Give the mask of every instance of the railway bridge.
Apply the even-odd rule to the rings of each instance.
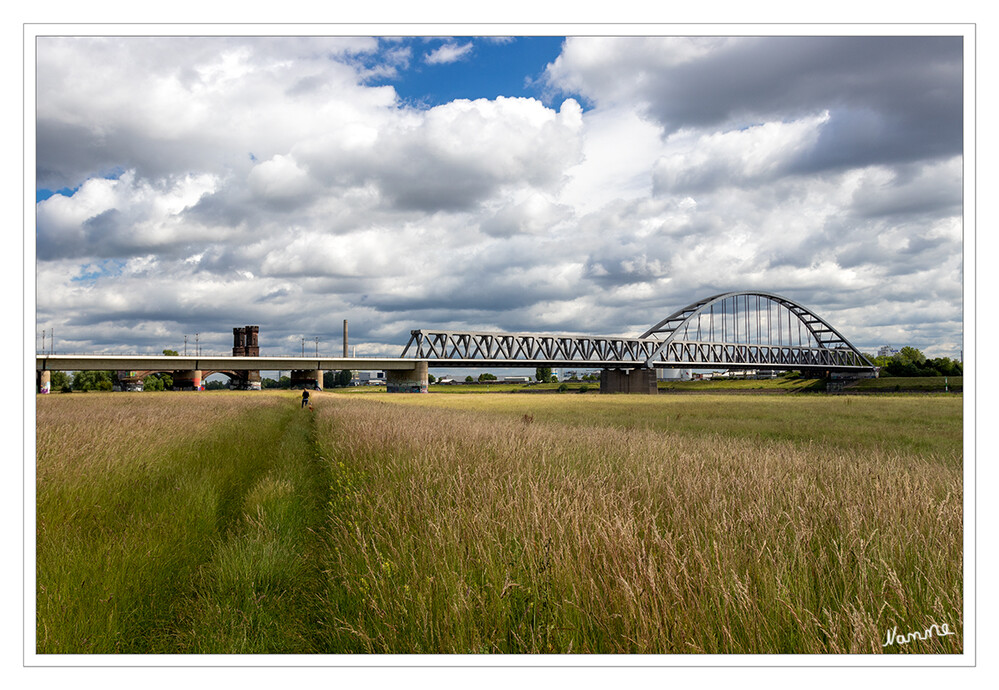
[[[253,326],[252,344],[230,357],[190,357],[83,355],[38,355],[36,367],[43,389],[51,370],[111,369],[121,371],[176,371],[181,381],[200,381],[205,371],[226,373],[249,381],[262,370],[293,370],[301,381],[321,383],[323,370],[338,369],[386,371],[389,392],[426,392],[429,367],[484,367],[523,368],[584,366],[601,369],[601,392],[656,393],[656,368],[676,368],[764,370],[800,370],[803,374],[825,377],[835,375],[863,377],[876,375],[875,366],[829,323],[799,303],[768,291],[738,291],[711,295],[673,313],[637,337],[593,336],[562,334],[469,332],[414,329],[399,358],[338,357],[261,357],[248,349],[256,346],[256,330]]]

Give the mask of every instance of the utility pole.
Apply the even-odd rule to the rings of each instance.
[[[42,354],[45,354],[45,341],[46,333],[45,329],[43,329],[42,336]]]
[[[200,334],[198,331],[196,334],[196,352],[197,356],[200,356],[200,349],[199,338]]]
[[[346,358],[348,357],[348,323],[347,319],[343,319],[343,357]]]
[[[302,355],[303,357],[305,356],[304,353],[305,339],[304,335],[301,339],[302,345]]]
[[[317,358],[319,354],[318,350],[318,346],[320,339],[319,337],[315,337],[316,350],[316,354]]]
[[[187,348],[188,336],[186,333],[184,336],[184,355],[186,358],[187,354]]]

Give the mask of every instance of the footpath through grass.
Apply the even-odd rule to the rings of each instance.
[[[289,395],[220,393],[165,393],[68,395],[39,398],[37,421],[37,652],[42,653],[206,653],[305,652],[313,650],[312,637],[318,627],[312,597],[319,580],[318,533],[325,520],[330,472],[315,452],[311,414]]]
[[[352,395],[316,393],[313,412],[300,409],[295,392],[75,394],[38,397],[36,650],[47,653],[955,653],[963,648],[961,399],[948,396],[846,396]],[[919,631],[947,623],[956,634],[883,649],[887,630]]]

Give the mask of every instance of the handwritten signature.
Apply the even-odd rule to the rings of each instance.
[[[940,637],[950,635],[955,635],[956,633],[949,630],[949,626],[946,622],[941,625],[933,624],[922,632],[916,631],[910,632],[906,635],[898,634],[897,627],[888,630],[885,643],[881,646],[886,647],[896,643],[900,645],[907,644],[915,640],[925,640],[929,639],[935,635]]]

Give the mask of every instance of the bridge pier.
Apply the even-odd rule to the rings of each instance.
[[[290,384],[292,388],[300,388],[313,389],[317,387],[321,389],[322,385],[322,370],[317,369],[313,370],[291,370],[290,375],[291,382]]]
[[[416,361],[414,370],[386,370],[386,377],[387,393],[428,393],[428,363],[424,361]]]
[[[658,391],[656,372],[654,368],[637,368],[633,369],[601,369],[600,393],[631,393],[656,395]]]
[[[184,370],[182,371],[175,371],[173,375],[173,386],[174,390],[192,390],[197,391],[201,389],[202,383],[202,374],[201,370]]]
[[[37,381],[38,379],[37,388],[39,394],[46,394],[50,393],[51,385],[51,372],[47,370],[38,371]]]
[[[262,390],[261,378],[259,370],[248,370],[244,371],[239,371],[235,372],[236,376],[230,379],[235,390]]]

